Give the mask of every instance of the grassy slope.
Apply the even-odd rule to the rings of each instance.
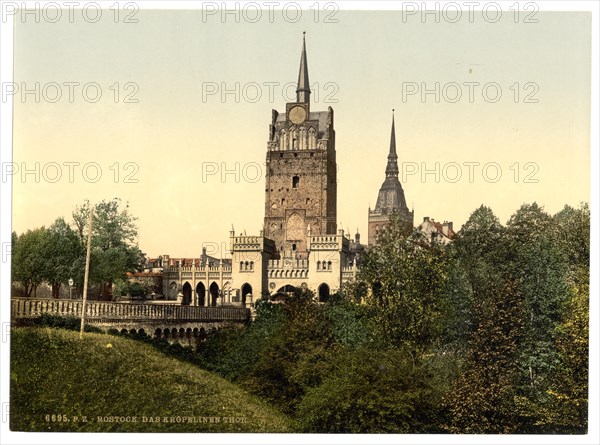
[[[20,328],[12,330],[11,343],[11,429],[15,431],[74,431],[201,432],[290,432],[292,422],[269,405],[220,377],[190,364],[164,355],[147,345],[128,339],[102,334],[86,334],[84,340],[80,342],[77,332],[47,328]],[[142,416],[151,417],[162,416],[209,416],[221,418],[219,423],[142,423]],[[99,423],[96,416],[138,416],[138,423]],[[47,422],[45,415],[67,415],[68,422]],[[245,417],[245,423],[226,423],[223,417]],[[89,423],[73,422],[73,416],[87,416]]]

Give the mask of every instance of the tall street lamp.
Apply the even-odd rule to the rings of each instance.
[[[71,301],[72,297],[72,287],[74,283],[73,279],[71,278],[70,277],[68,281],[69,287],[69,298]]]

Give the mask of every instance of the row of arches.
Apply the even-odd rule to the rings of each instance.
[[[297,289],[297,287],[289,284],[286,284],[278,289],[277,291],[271,298],[276,301],[286,296],[294,293]],[[319,301],[322,302],[328,301],[330,297],[330,288],[328,284],[322,283],[317,290],[317,296]]]
[[[196,287],[196,291],[198,298],[198,306],[217,306],[218,299],[220,295],[220,290],[218,285],[215,281],[210,285],[209,290],[208,300],[207,302],[206,288],[203,282],[199,282]],[[189,282],[185,282],[182,288],[183,299],[182,302],[183,305],[188,305],[192,304],[193,300],[192,291],[192,287]]]
[[[184,338],[198,338],[203,339],[207,337],[207,332],[204,327],[199,328],[188,328],[187,329],[181,328],[164,328],[166,329],[157,328],[154,333],[154,337],[159,338],[171,339]],[[212,330],[216,330],[216,328],[212,328]]]
[[[304,269],[305,270],[280,270],[276,269],[269,271],[269,277],[274,278],[306,278],[308,274],[308,270]]]
[[[218,306],[218,300],[222,295],[218,285],[215,281],[211,284],[208,290],[208,300],[207,295],[206,288],[203,282],[199,282],[197,285],[195,290],[197,295],[199,306]],[[193,292],[191,284],[186,281],[182,288],[182,293],[183,297],[182,302],[183,305],[191,305],[193,302]],[[241,288],[241,302],[245,305],[247,300],[252,298],[252,294],[253,290],[251,285],[249,283],[245,283]]]
[[[254,269],[254,263],[253,261],[247,262],[249,261],[241,261],[240,264],[240,271],[253,271]]]
[[[317,261],[317,270],[332,270],[332,262],[330,261]]]
[[[155,338],[177,339],[178,338],[197,338],[204,339],[208,334],[205,327],[195,328],[178,328],[164,328],[166,329],[156,328],[153,334]],[[137,329],[126,329],[124,328],[120,330],[120,335],[141,335],[139,336],[149,335],[143,328]],[[217,331],[215,327],[210,328],[210,332]]]
[[[208,299],[205,285],[200,281],[196,287],[196,291],[199,306],[217,306],[221,293],[219,287],[216,282],[213,282],[208,289]],[[276,270],[270,272],[271,276],[278,277],[297,278],[306,277],[307,270]],[[240,298],[238,301],[245,304],[252,299],[253,289],[249,283],[244,283],[240,289]],[[193,292],[191,284],[186,281],[182,288],[183,297],[182,302],[183,305],[190,305],[193,301]],[[328,284],[322,283],[317,290],[317,294],[319,301],[326,301],[330,296],[330,288]],[[274,296],[293,293],[297,287],[290,284],[286,284],[277,291]],[[322,270],[331,270],[331,262],[322,261],[319,267],[324,267]]]
[[[298,128],[292,126],[288,132],[284,129],[281,130],[279,134],[279,142],[280,150],[288,150],[307,149],[312,150],[317,147],[317,133],[313,126],[307,130],[303,127]]]

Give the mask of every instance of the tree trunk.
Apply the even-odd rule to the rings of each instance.
[[[52,283],[52,296],[54,299],[58,299],[60,297],[60,293],[61,283]]]

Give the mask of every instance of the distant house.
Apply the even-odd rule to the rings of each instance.
[[[423,222],[416,228],[416,232],[421,235],[423,240],[429,243],[439,243],[445,245],[451,242],[456,235],[453,229],[453,223],[446,221],[442,223],[436,221],[432,218],[428,217],[424,217]]]

